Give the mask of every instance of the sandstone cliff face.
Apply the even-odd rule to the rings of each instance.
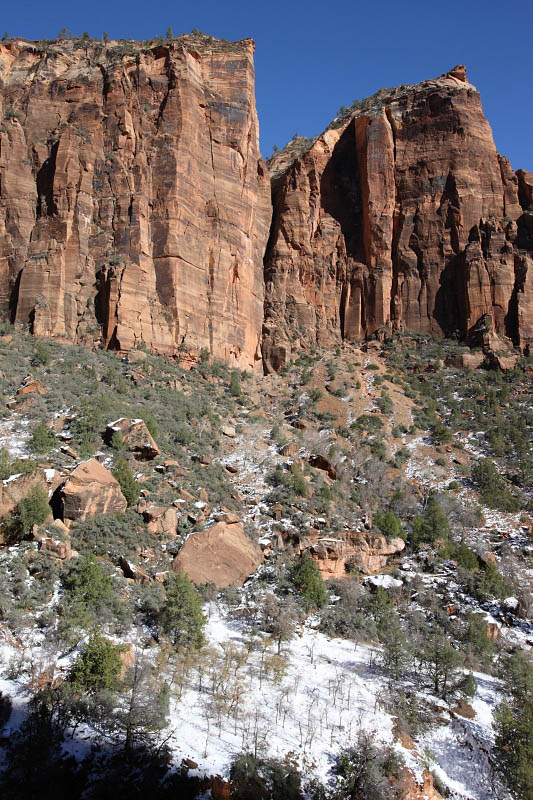
[[[161,46],[58,42],[45,46],[21,42],[0,46],[0,316],[27,325],[39,336],[54,336],[85,343],[101,342],[104,346],[126,350],[143,342],[153,350],[174,355],[180,347],[195,351],[204,346],[223,360],[249,368],[259,364],[264,285],[262,260],[271,216],[269,179],[258,149],[258,128],[254,97],[253,41],[245,40],[232,45],[189,35]]]
[[[482,316],[490,319],[492,330],[525,349],[533,337],[533,259],[533,231],[531,205],[532,179],[528,172],[513,173],[508,161],[498,154],[475,87],[467,81],[465,67],[457,67],[442,77],[416,85],[381,91],[344,116],[309,145],[298,139],[269,162],[273,180],[274,217],[265,262],[265,315],[263,347],[266,371],[279,368],[286,360],[294,340],[329,345],[341,339],[355,340],[386,331],[406,331],[467,336]]]

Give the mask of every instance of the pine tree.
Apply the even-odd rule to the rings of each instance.
[[[127,461],[124,457],[120,457],[117,461],[114,470],[111,472],[120,485],[121,490],[127,502],[128,506],[134,505],[138,500],[140,493],[140,485],[135,479]]]
[[[304,606],[308,610],[317,609],[324,605],[327,597],[327,592],[325,584],[319,569],[316,563],[306,551],[297,561],[292,570],[292,581],[297,591],[301,596]]]
[[[69,680],[75,688],[82,692],[93,693],[104,690],[116,690],[119,684],[121,667],[120,653],[124,646],[114,644],[98,634],[94,634],[90,639],[72,668]]]
[[[173,575],[166,589],[166,600],[159,614],[159,623],[161,628],[169,637],[173,644],[188,647],[200,647],[204,641],[203,629],[207,620],[202,613],[201,600],[193,584],[185,574]]]

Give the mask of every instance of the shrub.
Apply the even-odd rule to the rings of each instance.
[[[35,349],[32,360],[35,365],[41,366],[45,366],[49,364],[50,360],[50,352],[48,347],[42,342],[38,342]]]
[[[374,518],[374,525],[383,533],[388,537],[393,537],[400,538],[405,540],[407,537],[399,519],[391,510],[385,512],[381,511],[377,512]]]
[[[127,502],[128,506],[134,505],[138,500],[140,493],[140,484],[136,481],[127,461],[124,457],[120,457],[117,462],[112,472],[113,475],[120,485],[121,490]]]
[[[336,797],[340,800],[380,800],[391,796],[389,778],[398,774],[403,763],[401,758],[391,746],[385,746],[379,750],[372,735],[364,731],[360,731],[354,744],[342,750],[333,769],[338,778]]]
[[[69,679],[75,688],[82,692],[94,693],[103,690],[114,690],[118,688],[121,669],[120,653],[124,650],[124,646],[116,645],[98,634],[94,634],[90,639],[73,666]]]
[[[31,531],[34,525],[41,525],[47,518],[52,511],[48,502],[48,495],[46,491],[40,487],[35,487],[24,499],[20,501],[18,506],[20,525],[23,534],[26,535]]]
[[[28,474],[34,471],[36,467],[36,465],[34,461],[30,459],[21,459],[17,458],[12,461],[11,460],[7,449],[3,448],[0,452],[0,480],[5,480],[12,475],[24,474]]]
[[[37,454],[43,454],[48,452],[54,445],[56,441],[56,437],[54,433],[45,423],[41,421],[36,425],[28,442],[28,446],[31,452]]]
[[[472,480],[479,490],[483,502],[491,508],[513,512],[520,510],[520,503],[507,489],[494,464],[490,459],[483,459],[472,467]]]
[[[202,613],[201,601],[198,593],[189,578],[184,574],[178,574],[171,577],[166,589],[166,600],[159,614],[159,624],[161,628],[169,637],[175,646],[200,647],[204,641],[203,629],[207,620]]]
[[[292,582],[296,590],[301,596],[303,603],[307,610],[320,608],[325,603],[327,596],[327,592],[325,584],[319,569],[315,561],[305,552],[296,562],[292,569],[291,576]]]
[[[242,393],[241,385],[240,380],[240,371],[236,369],[237,370],[232,370],[229,388],[231,396],[236,397],[241,397]]]
[[[506,698],[494,713],[495,726],[495,750],[498,768],[509,786],[521,800],[533,800],[533,738],[531,734],[533,730],[533,665],[525,653],[518,652],[509,659],[505,666],[505,682]]]

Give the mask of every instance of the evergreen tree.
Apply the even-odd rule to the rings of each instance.
[[[207,620],[202,613],[201,601],[198,593],[189,578],[184,574],[178,574],[171,577],[166,589],[166,600],[159,614],[159,623],[162,630],[167,634],[174,645],[189,647],[200,647],[204,641],[203,629]]]
[[[116,645],[98,634],[94,634],[73,666],[69,680],[75,688],[82,692],[93,693],[104,690],[116,690],[119,686],[121,667],[120,653],[124,647],[120,645]]]
[[[499,768],[512,791],[522,800],[533,800],[533,664],[528,656],[522,652],[516,652],[505,664],[505,680],[506,698],[495,712],[495,750]]]
[[[31,452],[39,455],[46,453],[53,447],[56,442],[56,437],[54,433],[45,423],[41,421],[36,425],[28,442],[28,447]]]
[[[308,610],[317,609],[324,605],[327,597],[327,592],[324,580],[316,563],[307,552],[304,552],[296,562],[292,570],[291,576],[293,584],[296,590],[300,595],[305,608]]]
[[[34,525],[41,525],[51,513],[51,509],[48,500],[48,495],[45,489],[36,486],[18,505],[20,527],[24,536],[30,533]]]
[[[140,485],[135,479],[127,461],[124,457],[120,457],[117,461],[114,469],[112,473],[120,485],[121,490],[127,502],[128,506],[134,505],[138,500],[140,493]]]

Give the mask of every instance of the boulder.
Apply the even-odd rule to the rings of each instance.
[[[221,430],[222,434],[229,438],[235,438],[236,436],[236,431],[234,427],[229,425],[223,425],[222,427],[221,425]]]
[[[39,551],[52,555],[57,558],[63,560],[69,560],[72,556],[71,544],[67,541],[61,541],[50,538],[42,538]]]
[[[56,492],[58,503],[58,516],[64,521],[81,521],[90,516],[101,514],[119,514],[125,512],[127,505],[126,500],[122,494],[119,483],[97,459],[93,458],[78,465],[65,482]]]
[[[44,469],[38,469],[33,472],[28,474],[14,475],[7,479],[0,482],[0,518],[14,511],[20,501],[25,497],[34,489],[38,487],[48,491],[46,476]]]
[[[118,432],[122,437],[129,450],[137,460],[151,460],[155,458],[160,454],[160,450],[157,444],[151,435],[146,425],[142,419],[121,418],[108,424],[106,431],[106,440],[110,443],[113,433]]]
[[[191,534],[174,560],[172,567],[173,572],[185,572],[195,584],[214,583],[219,589],[231,585],[242,586],[248,577],[253,574],[263,560],[263,556],[260,547],[249,539],[240,523],[231,523],[221,521],[197,533]]]
[[[46,390],[42,383],[31,375],[27,375],[23,380],[14,398],[7,402],[7,406],[10,410],[14,410],[21,413],[31,406],[35,397],[45,395]]]
[[[132,580],[144,586],[151,582],[151,579],[147,572],[141,567],[130,562],[122,555],[119,559],[119,565],[123,573],[125,578]]]
[[[143,511],[143,517],[149,531],[156,534],[176,534],[177,520],[177,513],[176,508],[164,506],[150,506]]]

